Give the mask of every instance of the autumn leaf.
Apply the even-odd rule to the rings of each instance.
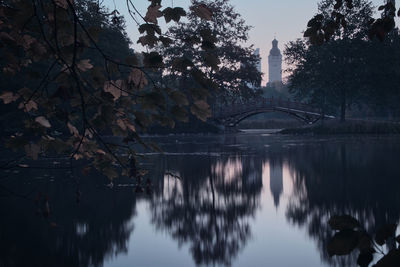
[[[162,16],[162,12],[158,10],[162,7],[160,5],[156,5],[154,6],[149,6],[146,14],[145,19],[148,23],[149,22],[156,24],[158,23],[157,20],[157,18]]]
[[[38,123],[44,127],[49,128],[51,127],[51,125],[49,121],[43,116],[38,116],[40,117],[36,117],[35,120]]]
[[[191,111],[193,115],[197,116],[200,120],[205,121],[207,120],[207,118],[211,117],[211,112],[210,107],[206,101],[202,100],[197,100],[199,101],[195,101],[191,108]]]
[[[171,92],[170,91],[169,96],[176,104],[180,106],[184,105],[188,105],[189,103],[187,98],[186,95],[179,91],[175,90]]]
[[[28,103],[21,102],[18,107],[19,109],[23,109],[24,108],[26,112],[28,112],[34,109],[34,110],[38,110],[38,107],[36,102],[32,100],[28,101]]]
[[[0,95],[0,99],[2,99],[4,103],[4,104],[8,104],[13,102],[17,100],[19,97],[19,95],[14,95],[12,92],[6,91],[4,92]]]
[[[56,5],[58,5],[58,6],[63,8],[66,9],[68,8],[68,3],[67,1],[69,0],[55,0]],[[73,2],[73,1],[74,0],[70,1]]]
[[[79,132],[75,126],[68,122],[67,125],[68,128],[71,134],[77,137],[79,136]]]
[[[166,23],[168,23],[172,20],[176,21],[174,22],[179,22],[179,21],[182,16],[186,16],[186,13],[184,9],[180,7],[177,7],[173,8],[169,7],[165,9],[164,8],[163,12]]]
[[[90,59],[86,59],[82,60],[77,63],[77,67],[82,71],[84,72],[93,68],[93,65],[90,63]]]
[[[134,87],[141,89],[147,85],[148,83],[147,79],[146,79],[145,75],[141,70],[137,69],[133,69],[130,74],[128,78],[128,82],[131,83],[133,83]]]
[[[119,119],[117,120],[117,124],[122,130],[126,130],[127,128],[125,124],[122,120],[123,119]]]
[[[157,43],[159,39],[156,36],[152,35],[145,35],[140,37],[137,42],[139,45],[139,43],[143,45],[141,46],[145,46],[147,45],[151,47],[154,47]]]
[[[114,96],[114,101],[118,100],[121,96],[127,96],[128,94],[123,90],[125,86],[122,80],[118,80],[114,82],[110,81],[105,82],[103,89],[106,93],[107,92]]]
[[[202,19],[207,20],[211,20],[213,15],[213,13],[210,8],[209,8],[204,4],[199,4],[194,6],[193,6],[190,8],[194,13],[196,15]]]

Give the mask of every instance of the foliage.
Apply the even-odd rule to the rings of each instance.
[[[330,218],[329,224],[333,230],[337,230],[335,234],[328,244],[327,250],[330,256],[338,255],[337,256],[347,255],[351,253],[357,248],[359,251],[359,255],[357,260],[357,264],[362,267],[368,267],[373,260],[373,254],[380,252],[383,256],[374,266],[378,267],[389,266],[400,266],[400,250],[396,242],[400,244],[400,236],[395,237],[397,225],[395,224],[389,224],[385,225],[376,231],[374,238],[366,231],[362,228],[360,223],[354,218],[348,215],[339,216],[335,215]],[[389,250],[386,254],[383,252],[380,247],[386,244]]]
[[[199,84],[194,80],[189,77],[193,67],[201,68],[209,79],[218,87],[219,92],[211,92],[215,103],[215,97],[218,97],[221,102],[228,102],[244,100],[256,96],[255,91],[249,87],[254,87],[261,82],[261,75],[256,68],[256,64],[259,62],[260,58],[254,54],[254,50],[253,46],[247,47],[243,45],[248,41],[248,33],[250,28],[241,17],[234,9],[229,0],[206,1],[192,0],[191,2],[193,6],[200,6],[206,4],[209,11],[214,15],[208,20],[203,20],[198,15],[197,9],[191,9],[187,16],[188,20],[180,23],[176,26],[170,28],[167,35],[174,39],[181,40],[159,50],[163,53],[167,59],[166,65],[175,66],[176,70],[170,73],[166,78],[175,82],[180,89],[185,92],[195,89]],[[203,90],[204,94],[200,94],[194,98],[205,100],[210,94]]]
[[[331,40],[338,32],[344,33],[353,31],[350,26],[350,31],[348,25],[352,22],[348,15],[361,1],[359,0],[325,0],[321,4],[327,12],[321,12],[321,10],[308,22],[307,29],[304,33],[304,37],[308,37],[311,43],[320,45]],[[387,0],[378,9],[381,13],[381,18],[375,19],[371,18],[368,23],[369,27],[367,35],[371,39],[376,37],[380,40],[383,41],[386,35],[392,31],[395,27],[396,8],[395,4],[395,0]],[[400,17],[400,8],[396,15]]]
[[[7,88],[1,88],[0,99],[7,105],[8,120],[18,119],[20,123],[17,131],[4,133],[8,135],[6,145],[13,150],[25,150],[27,156],[36,159],[40,156],[55,153],[65,155],[75,160],[85,159],[89,161],[93,166],[111,179],[123,175],[128,175],[131,168],[136,170],[135,161],[128,158],[135,156],[135,151],[131,149],[130,143],[139,143],[150,149],[157,149],[141,141],[138,132],[145,131],[148,126],[154,123],[174,127],[175,119],[186,120],[188,109],[203,121],[210,116],[209,105],[203,100],[188,101],[188,95],[210,90],[211,85],[200,65],[191,68],[191,74],[200,86],[186,95],[174,89],[169,85],[154,79],[154,75],[163,71],[172,71],[173,67],[165,65],[163,56],[157,52],[151,51],[135,54],[129,49],[129,41],[124,30],[124,21],[116,9],[110,13],[95,0],[8,0],[0,2],[1,79],[7,82]],[[156,44],[167,45],[173,41],[164,35],[157,23],[159,18],[164,17],[166,21],[178,21],[186,14],[184,10],[178,7],[161,9],[161,1],[154,0],[149,3],[148,11],[138,29],[142,35],[138,42],[150,48]],[[213,14],[205,4],[195,4],[192,8],[193,12],[192,16],[198,16],[202,20],[212,20]],[[124,140],[126,144],[105,140],[102,136],[109,133]],[[215,40],[199,35],[208,46],[207,50],[212,52]],[[127,1],[127,8],[131,14],[135,7],[131,1]],[[110,45],[110,39],[115,40],[117,45]],[[7,125],[9,121],[5,121],[2,125]]]
[[[352,9],[344,8],[346,16],[346,29],[336,30],[330,37],[330,41],[321,46],[313,45],[313,38],[298,40],[290,43],[286,46],[285,53],[287,63],[292,66],[289,70],[290,74],[289,81],[291,91],[298,99],[302,99],[323,108],[325,112],[335,112],[339,109],[341,121],[345,120],[347,110],[355,107],[379,110],[388,110],[392,115],[397,114],[397,108],[393,105],[391,100],[398,99],[400,93],[397,89],[396,78],[400,74],[398,70],[400,55],[398,51],[398,29],[392,31],[383,42],[369,40],[365,37],[369,29],[368,22],[373,15],[371,3],[364,0],[353,1]],[[327,0],[320,3],[319,8],[320,13],[325,14],[331,13],[332,7],[330,6],[332,2]],[[391,79],[386,79],[390,75]]]

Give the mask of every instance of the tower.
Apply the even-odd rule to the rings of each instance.
[[[275,38],[272,42],[272,46],[273,46],[271,50],[268,58],[269,68],[269,84],[276,83],[281,83],[282,81],[282,56],[281,52],[278,47],[278,42]]]

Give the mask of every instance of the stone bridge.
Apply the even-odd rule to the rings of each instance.
[[[327,115],[322,113],[321,109],[313,107],[311,105],[278,98],[262,98],[259,100],[241,104],[235,104],[223,107],[213,108],[213,120],[228,127],[234,127],[241,121],[251,116],[262,113],[271,112],[282,112],[294,117],[308,124],[312,124],[323,118],[334,119],[335,117],[331,115]]]

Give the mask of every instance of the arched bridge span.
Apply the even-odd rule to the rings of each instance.
[[[273,111],[282,112],[292,116],[308,124],[312,124],[323,118],[335,119],[335,117],[331,115],[324,115],[320,109],[303,103],[274,98],[262,98],[259,100],[241,104],[235,104],[228,106],[216,108],[213,108],[213,119],[218,122],[226,126],[236,126],[241,121],[249,117],[254,115]]]

